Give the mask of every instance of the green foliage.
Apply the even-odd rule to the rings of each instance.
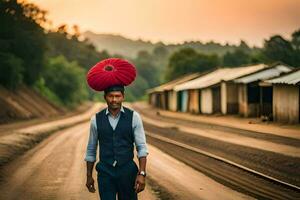
[[[93,100],[92,98],[93,101],[106,103],[104,97],[104,93],[102,92],[98,92],[97,94],[93,95]]]
[[[137,56],[137,57],[133,62],[137,68],[138,74],[138,76],[140,76],[145,80],[147,81],[147,85],[149,85],[149,87],[152,87],[159,84],[159,76],[157,67],[154,64],[152,55],[150,54],[146,51],[140,51]]]
[[[53,102],[60,105],[64,104],[69,106],[77,103],[86,98],[88,89],[85,83],[85,71],[78,65],[74,62],[69,62],[64,57],[68,57],[68,60],[75,61],[86,68],[89,68],[101,59],[109,57],[107,52],[98,53],[93,45],[89,44],[85,41],[79,41],[80,34],[77,26],[74,26],[74,35],[66,34],[66,26],[59,27],[57,32],[52,32],[45,34],[45,30],[40,26],[48,22],[45,17],[46,12],[34,5],[23,1],[8,0],[0,2],[0,22],[1,26],[0,33],[0,84],[8,88],[13,89],[24,81],[25,84],[33,86],[37,90]]]
[[[268,40],[265,41],[263,53],[266,58],[267,63],[268,62],[281,61],[292,66],[296,65],[295,64],[294,58],[294,50],[290,42],[286,40],[282,37],[280,35],[277,35],[273,36]]]
[[[223,60],[223,65],[226,66],[240,66],[244,64],[248,64],[252,61],[251,60],[250,54],[245,51],[241,49],[237,49],[233,52],[228,52],[224,55]]]
[[[45,49],[45,36],[42,28],[40,25],[41,23],[45,23],[45,11],[40,10],[37,6],[23,2],[19,2],[15,0],[9,0],[5,1],[0,1],[0,22],[1,26],[0,33],[0,52],[9,53],[22,60],[24,69],[22,74],[24,79],[25,83],[32,85],[39,77],[40,73],[42,69],[43,57]]]
[[[197,53],[194,49],[190,48],[186,48],[174,53],[170,58],[169,62],[166,76],[166,80],[172,80],[182,75],[191,73],[196,72],[202,72],[210,69],[219,65],[220,61],[218,56],[216,55],[208,55]]]
[[[22,83],[23,76],[22,74],[24,69],[22,63],[23,63],[21,59],[9,53],[4,53],[0,52],[0,84],[10,89],[15,89],[18,85]]]
[[[156,46],[153,51],[152,54],[154,64],[156,67],[158,71],[158,78],[160,83],[163,82],[164,82],[164,80],[166,72],[166,66],[168,65],[168,61],[169,59],[170,53],[166,46],[163,44],[159,44],[161,45]]]
[[[84,99],[86,99],[88,95],[85,82],[86,82],[85,77],[85,71],[75,62],[68,62],[63,56],[59,56],[54,58],[49,59],[47,63],[43,72],[43,76],[45,80],[45,84],[50,90],[54,92],[65,105],[79,102]]]
[[[77,61],[78,64],[86,69],[90,68],[98,62],[103,59],[111,57],[107,51],[97,52],[95,48],[92,44],[87,43],[87,41],[80,41],[78,38],[79,32],[76,37],[68,34],[63,30],[67,27],[62,26],[65,28],[60,27],[58,32],[51,32],[47,34],[47,42],[48,50],[46,53],[46,57],[55,57],[63,54],[65,58],[70,61]]]
[[[148,101],[149,96],[146,92],[141,98],[138,99],[141,101]]]
[[[255,48],[250,48],[245,41],[241,40],[240,44],[235,50],[226,52],[223,57],[223,61],[222,65],[228,67],[237,67],[243,65],[252,64],[261,62],[262,56],[261,57],[261,52]]]
[[[263,55],[263,50],[259,50],[259,51],[252,52],[252,54],[250,56],[250,63],[255,64],[260,63],[264,63],[266,62],[266,58],[264,54]]]
[[[294,57],[293,55],[294,59],[295,65],[293,65],[299,67],[300,65],[300,29],[299,29],[297,30],[292,34],[292,38],[291,42],[294,50]]]
[[[37,81],[36,81],[33,87],[36,91],[38,91],[41,95],[45,97],[51,102],[57,105],[58,106],[63,106],[63,104],[62,102],[56,94],[52,91],[45,85],[45,81],[44,78],[41,78]]]
[[[136,59],[130,61],[136,66],[137,71],[137,75],[136,79],[130,86],[126,87],[125,95],[126,99],[126,101],[134,101],[138,99],[145,94],[146,89],[148,89],[159,84],[159,76],[157,66],[155,66],[153,59],[153,55],[149,53],[146,51],[140,51],[137,56]]]
[[[292,39],[291,40],[287,40],[282,37],[282,36],[278,35],[274,35],[264,42],[264,47],[262,51],[262,55],[263,61],[269,63],[273,62],[280,61],[287,64],[291,66],[298,67],[300,66],[300,29],[295,31],[292,35]]]
[[[141,76],[138,76],[132,85],[131,85],[126,88],[126,92],[127,91],[131,94],[134,99],[138,99],[139,98],[145,94],[145,90],[150,88],[147,81]]]
[[[56,57],[62,55],[69,61],[77,61],[78,65],[82,67],[87,71],[98,62],[101,60],[111,57],[111,55],[106,51],[98,52],[93,45],[86,40],[81,41],[81,35],[78,27],[75,27],[75,34],[73,35],[67,32],[67,25],[61,25],[56,32],[53,31],[47,34],[47,43],[48,49],[46,53],[46,57]],[[98,93],[93,92],[86,84],[86,90],[88,94],[87,97],[88,99],[93,100],[102,101],[102,98],[98,98]],[[115,55],[115,57],[121,57],[123,56]]]
[[[137,100],[137,97],[133,95],[131,90],[130,89],[126,89],[124,95],[125,93],[125,101],[128,102],[132,102]]]
[[[292,33],[292,39],[291,41],[292,45],[295,50],[300,50],[300,29]]]
[[[279,35],[275,35],[264,41],[264,48],[260,49],[255,47],[250,48],[245,41],[241,41],[240,45],[235,47],[225,53],[222,57],[222,64],[216,55],[210,56],[203,54],[202,55],[197,52],[196,48],[189,48],[183,49],[174,53],[170,56],[169,61],[168,67],[166,73],[166,81],[171,80],[182,75],[187,74],[193,72],[199,72],[207,70],[214,66],[221,64],[224,66],[238,67],[239,66],[248,64],[267,63],[272,63],[280,61],[289,65],[296,67],[300,66],[300,30],[296,30],[292,35],[292,39],[290,41],[285,39]],[[206,44],[212,48],[218,46],[217,43],[211,42]],[[197,47],[196,43],[184,43],[191,47]]]
[[[153,57],[154,55],[157,59],[158,57],[158,60],[161,60],[167,57],[169,53],[167,48],[162,44],[160,45],[155,47],[153,51]]]
[[[125,91],[126,100],[128,101],[132,101],[141,99],[145,93],[147,89],[159,85],[161,82],[160,77],[161,77],[163,73],[162,68],[163,63],[166,63],[168,55],[168,52],[166,48],[162,45],[156,48],[152,51],[154,52],[150,53],[146,51],[139,51],[135,59],[134,59],[130,61],[136,65],[137,71],[138,74],[136,79],[130,86],[126,87],[126,93]]]

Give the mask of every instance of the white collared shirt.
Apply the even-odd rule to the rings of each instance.
[[[139,114],[135,111],[133,111],[132,127],[134,135],[134,141],[137,153],[138,158],[147,156],[148,154],[148,150],[146,142],[145,132],[143,126],[142,120]],[[90,124],[90,131],[88,143],[86,152],[85,161],[94,162],[96,161],[97,152],[98,140],[98,136],[96,120],[95,114],[91,119]],[[125,112],[123,106],[122,106],[119,113],[114,117],[109,111],[107,107],[105,113],[107,116],[108,114],[108,119],[111,126],[113,126],[112,127],[114,131],[120,118],[120,112]]]

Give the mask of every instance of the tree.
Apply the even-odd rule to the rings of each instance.
[[[300,65],[300,29],[296,31],[292,34],[292,38],[291,42],[294,50],[294,59],[295,65],[293,65],[299,67]]]
[[[133,84],[128,87],[127,88],[125,92],[126,94],[126,100],[131,101],[135,100],[141,97],[145,94],[146,89],[150,88],[147,82],[142,76],[138,76],[134,82],[133,83]],[[129,96],[127,95],[130,94]]]
[[[246,42],[242,40],[241,39],[239,46],[235,49],[232,51],[228,51],[224,54],[223,59],[223,66],[226,66],[235,67],[247,64],[256,63],[257,63],[256,59],[258,58],[257,55],[258,55],[256,51],[255,53],[254,50],[250,48]],[[255,57],[252,57],[253,56]]]
[[[56,32],[51,32],[47,34],[47,46],[46,57],[56,57],[62,54],[67,60],[72,61],[76,61],[79,65],[88,70],[90,68],[98,62],[103,59],[111,57],[109,53],[104,50],[98,53],[94,46],[86,41],[79,41],[75,36],[70,38],[63,30],[67,27],[61,26],[60,31]]]
[[[46,12],[40,9],[33,4],[23,2],[19,2],[15,0],[0,1],[0,22],[1,26],[0,33],[0,39],[1,43],[0,48],[0,52],[4,52],[13,55],[22,61],[24,69],[22,75],[26,84],[32,85],[39,77],[42,69],[44,50],[45,52],[45,35],[41,26],[41,24],[46,23],[45,16]]]
[[[153,50],[153,53],[152,53],[155,58],[157,58],[157,60],[162,60],[166,58],[167,56],[168,58],[169,53],[168,49],[164,46],[162,45],[158,45],[160,46],[156,46]]]
[[[159,84],[159,76],[157,67],[154,65],[152,55],[150,54],[146,51],[139,51],[136,59],[133,61],[137,68],[138,74],[138,75],[143,77],[147,82],[150,88]],[[147,89],[146,87],[145,89]]]
[[[163,43],[160,43],[153,49],[152,54],[152,60],[154,61],[154,65],[155,65],[158,71],[159,77],[159,82],[163,82],[165,77],[164,77],[166,72],[167,64],[168,66],[169,51]]]
[[[73,103],[77,103],[86,98],[87,98],[87,92],[85,82],[86,84],[85,77],[85,71],[75,62],[68,62],[65,57],[59,56],[54,58],[50,58],[47,63],[43,72],[43,77],[45,81],[45,85],[58,96],[61,101],[66,105]]]
[[[292,45],[295,50],[300,50],[300,29],[292,33],[292,42],[291,40]]]
[[[250,53],[251,51],[251,49],[248,45],[244,40],[241,40],[239,45],[238,48],[238,49],[242,50],[247,53]]]
[[[208,55],[197,53],[194,49],[190,48],[185,48],[173,53],[170,57],[166,75],[166,80],[172,80],[182,75],[195,72],[202,72],[210,69],[217,66],[220,62],[218,56],[213,54],[214,55]]]
[[[232,66],[232,67],[236,66],[240,66],[244,64],[248,64],[252,61],[251,60],[250,54],[246,53],[246,51],[241,49],[236,49],[235,51],[231,53],[232,52],[227,52],[223,57],[223,65],[226,66]]]
[[[22,74],[24,69],[23,67],[23,63],[21,59],[9,53],[4,53],[0,52],[0,84],[4,86],[9,89],[15,89],[18,85],[22,83],[23,76]]]
[[[294,66],[296,65],[294,57],[295,54],[291,42],[288,41],[279,35],[274,35],[276,36],[272,36],[269,40],[265,40],[263,53],[265,57],[267,62],[270,62],[281,61],[292,66]]]

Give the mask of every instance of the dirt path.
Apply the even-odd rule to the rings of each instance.
[[[41,118],[37,118],[29,120],[23,120],[6,124],[0,124],[0,137],[14,132],[18,129],[34,126],[40,124],[44,124],[50,122],[61,120],[69,118],[80,115],[85,112],[94,108],[95,106],[95,104],[91,102],[86,102],[78,107],[77,109],[71,112],[58,116],[47,117]]]
[[[53,199],[73,200],[92,199],[99,199],[98,193],[92,194],[86,191],[85,184],[85,176],[86,172],[84,158],[85,151],[89,127],[89,123],[83,123],[56,133],[19,158],[8,165],[2,170],[2,176],[4,176],[0,189],[0,199],[12,200],[15,199],[28,199],[32,200]],[[147,191],[141,194],[141,199],[153,200],[155,198],[148,189]],[[96,178],[96,174],[94,174],[94,178]]]

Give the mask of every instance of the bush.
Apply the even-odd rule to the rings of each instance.
[[[22,63],[23,63],[21,59],[11,54],[7,53],[0,52],[0,84],[4,86],[9,89],[15,89],[18,85],[22,83],[23,78],[22,74],[24,69]]]
[[[58,98],[62,101],[62,103],[66,105],[70,105],[78,103],[87,98],[88,94],[87,89],[85,77],[85,70],[80,67],[76,62],[68,62],[63,56],[59,56],[54,58],[50,58],[47,62],[45,69],[42,74],[43,78],[44,78],[46,87],[56,94]]]
[[[37,81],[36,81],[33,87],[36,91],[38,91],[41,95],[45,97],[51,102],[58,106],[62,106],[63,104],[62,102],[57,95],[48,88],[46,87],[44,78],[41,78]]]

